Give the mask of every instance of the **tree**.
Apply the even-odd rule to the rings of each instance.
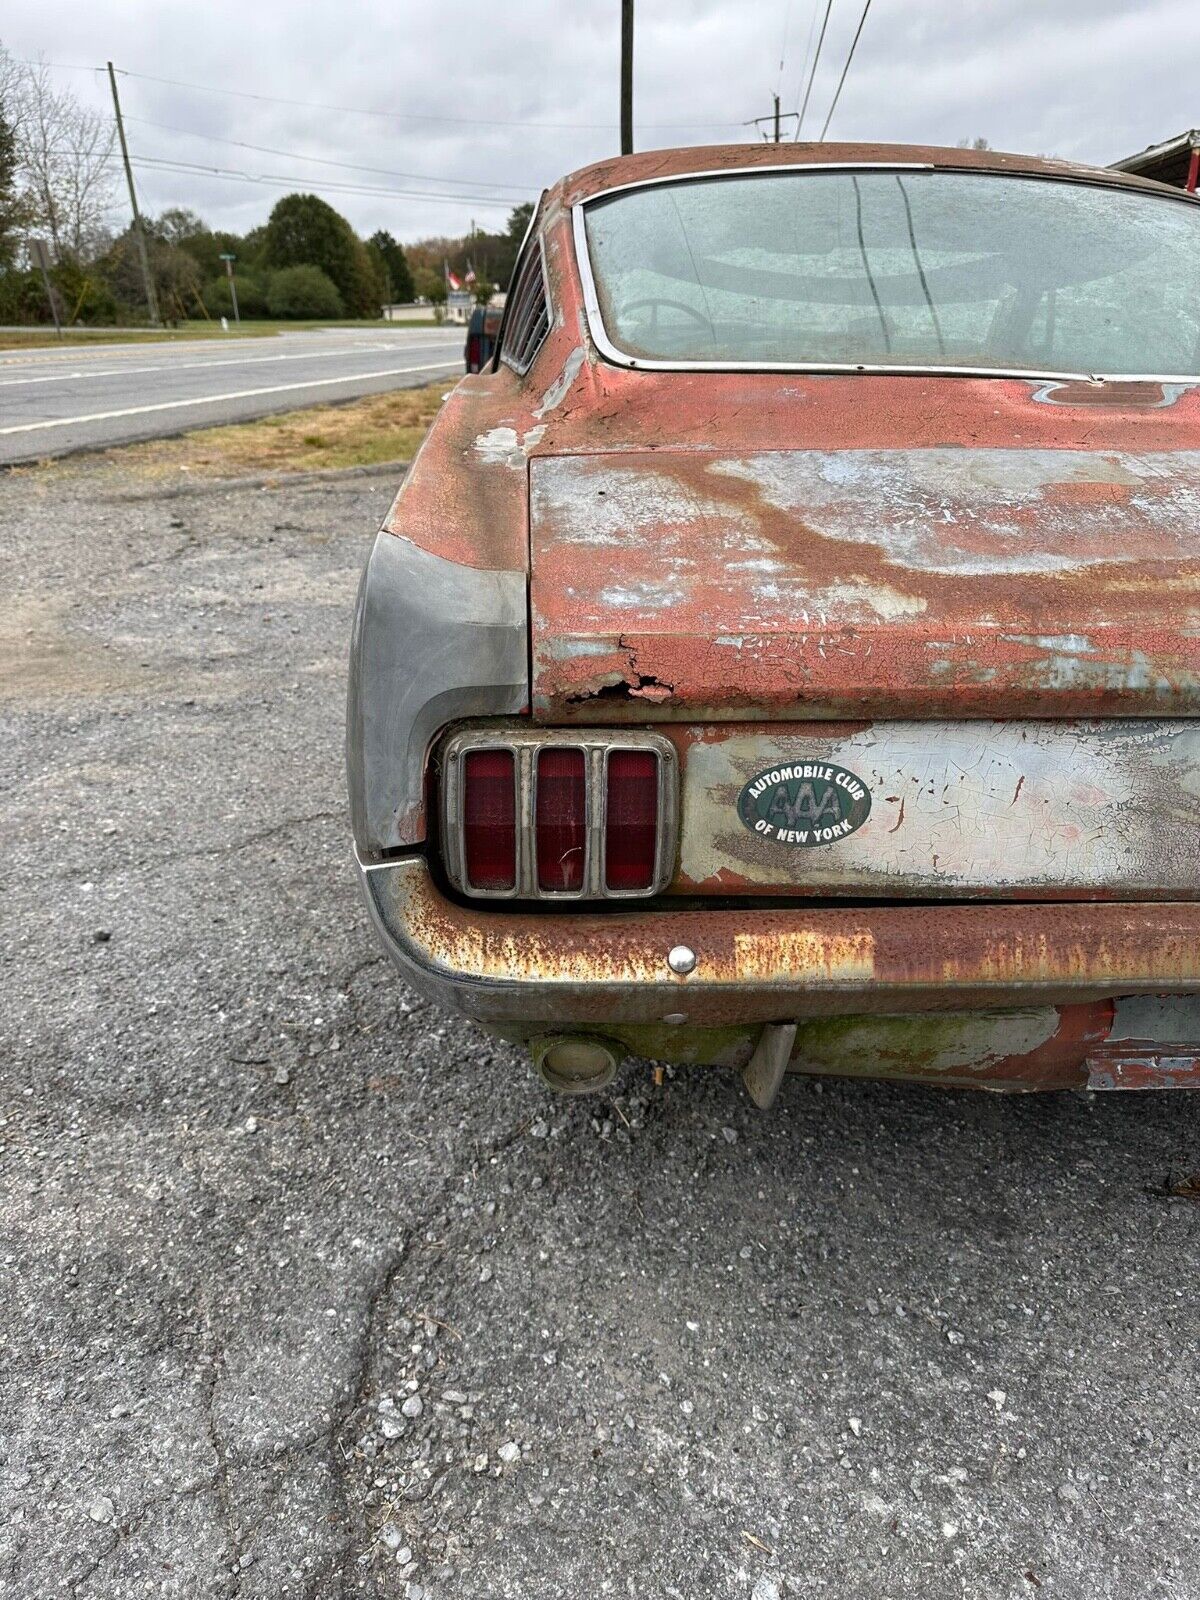
[[[254,259],[243,238],[231,232],[210,230],[203,225],[200,230],[178,237],[178,244],[197,264],[204,279],[212,278],[225,272],[222,256],[227,253],[235,257],[235,270],[241,275]]]
[[[0,269],[12,264],[18,234],[24,219],[25,207],[17,186],[18,166],[15,125],[18,66],[0,45]]]
[[[533,215],[534,207],[532,202],[524,202],[515,207],[510,213],[507,224],[506,232],[513,245],[515,250],[519,250]]]
[[[24,216],[24,207],[16,189],[16,174],[17,166],[15,132],[5,116],[3,103],[0,101],[0,268],[9,267],[13,259],[18,231]]]
[[[210,232],[202,219],[195,211],[185,207],[173,207],[163,211],[157,219],[146,218],[147,229],[174,246],[183,247],[193,240]]]
[[[201,273],[195,259],[167,235],[174,230],[161,219],[147,220],[145,228],[148,260],[163,318],[170,324],[201,314],[202,304],[200,293]],[[132,306],[141,302],[144,292],[139,256],[132,228],[126,228],[114,242],[102,260],[102,272],[119,300]]]
[[[241,270],[240,265],[236,271],[236,290],[240,315],[242,319],[266,317],[268,313],[267,296],[268,280],[258,272]],[[222,271],[204,287],[203,300],[208,313],[214,317],[225,316],[230,319],[234,317],[231,288],[227,275]]]
[[[278,201],[270,214],[263,239],[262,264],[277,269],[304,265],[319,268],[336,287],[348,315],[379,315],[378,287],[367,252],[345,218],[314,194],[293,194]]]
[[[332,319],[344,316],[344,308],[338,290],[329,276],[315,266],[302,264],[278,270],[270,276],[267,293],[267,308],[271,316],[278,318]]]
[[[414,286],[416,295],[422,299],[436,303],[445,302],[447,295],[446,284],[441,272],[431,267],[421,265],[414,270]]]
[[[412,273],[403,248],[389,232],[379,230],[367,242],[368,250],[378,259],[385,271],[389,298],[400,303],[412,302],[415,293]]]
[[[56,254],[82,259],[95,251],[106,239],[108,218],[113,206],[115,174],[112,159],[116,135],[112,119],[83,107],[71,92],[55,92],[45,61],[18,70],[15,92],[15,146],[19,181],[26,205],[29,227],[48,236]]]

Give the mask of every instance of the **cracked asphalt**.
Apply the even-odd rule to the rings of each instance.
[[[0,1589],[15,1597],[593,1597],[1180,1597],[1200,1592],[1195,1204],[1161,1196],[1165,1175],[1199,1168],[1200,1099],[1190,1094],[1022,1098],[792,1079],[767,1118],[717,1073],[680,1073],[656,1091],[645,1063],[630,1063],[602,1100],[552,1101],[517,1054],[415,1000],[377,956],[351,873],[341,756],[344,661],[357,574],[393,486],[382,476],[134,493],[87,462],[0,479],[0,1078],[3,1148],[0,1187]]]

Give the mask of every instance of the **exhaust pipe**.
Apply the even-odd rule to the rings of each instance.
[[[576,1095],[598,1092],[610,1084],[625,1053],[622,1047],[601,1037],[586,1035],[549,1035],[536,1038],[529,1044],[535,1069],[549,1088],[561,1094]]]

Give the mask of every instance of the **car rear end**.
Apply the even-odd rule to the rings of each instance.
[[[1167,264],[1178,278],[1197,215],[1166,221],[1168,264],[1137,207],[1098,218],[1108,254],[1090,270],[1073,265],[1097,192],[1083,187],[1047,260],[1014,268],[1006,239],[1028,205],[1047,227],[1061,215],[1061,184],[991,194],[922,190],[915,166],[866,170],[815,197],[811,239],[792,242],[791,288],[767,253],[793,198],[744,190],[725,218],[708,179],[620,210],[603,196],[572,209],[571,229],[595,361],[569,424],[528,434],[528,634],[512,644],[509,678],[527,672],[506,703],[447,718],[426,742],[426,845],[363,860],[369,903],[390,952],[424,993],[530,1048],[546,1080],[565,1090],[602,1086],[622,1053],[739,1068],[754,1099],[768,1105],[788,1068],[1013,1089],[1162,1087],[1200,1082],[1200,757],[1196,530],[1200,513],[1200,404],[1195,386],[1196,310],[1145,301]],[[953,233],[982,206],[1002,214],[972,256]],[[806,361],[776,316],[815,303]],[[1113,332],[1112,300],[1141,294],[1138,327]],[[1121,339],[1138,341],[1153,371],[1138,372]],[[1088,340],[1116,369],[1093,374]],[[677,225],[690,248],[663,251]]]

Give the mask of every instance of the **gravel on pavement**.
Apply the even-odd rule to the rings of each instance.
[[[15,1597],[520,1597],[788,1597],[1193,1600],[1200,1587],[1196,1204],[1162,1195],[1167,1174],[1199,1168],[1200,1096],[1062,1095],[1024,1098],[793,1078],[765,1117],[721,1074],[681,1071],[656,1090],[646,1063],[630,1062],[602,1098],[553,1100],[520,1055],[408,994],[375,949],[351,870],[342,770],[343,686],[357,574],[394,485],[382,474],[168,492],[125,486],[83,464],[0,479],[0,839],[0,1254],[0,1587]]]

